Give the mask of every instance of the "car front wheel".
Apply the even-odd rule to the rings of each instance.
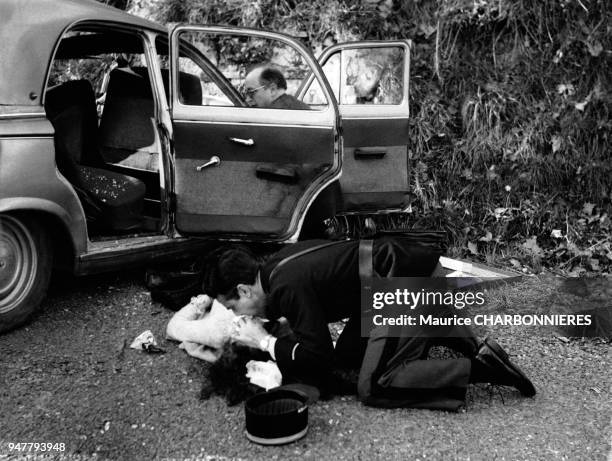
[[[39,307],[46,293],[51,273],[53,253],[49,238],[40,223],[30,216],[0,214],[0,332],[9,330],[25,322]]]

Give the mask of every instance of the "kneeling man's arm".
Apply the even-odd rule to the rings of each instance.
[[[325,316],[315,294],[306,289],[298,292],[291,290],[285,290],[276,296],[274,301],[280,303],[280,311],[287,319],[294,334],[277,339],[274,346],[274,354],[279,367],[284,377],[292,376],[300,380],[309,381],[317,381],[322,378],[330,371],[333,354],[333,345]]]

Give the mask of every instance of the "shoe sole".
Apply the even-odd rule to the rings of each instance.
[[[489,348],[504,364],[521,378],[521,382],[517,386],[521,393],[526,396],[533,397],[536,393],[535,387],[526,375],[517,367],[511,362],[508,355],[497,342],[487,337],[484,342]]]

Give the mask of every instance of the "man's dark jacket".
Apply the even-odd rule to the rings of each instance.
[[[276,99],[271,103],[270,108],[281,109],[306,110],[310,110],[310,106],[291,95],[285,93]]]
[[[291,260],[275,271],[270,281],[270,275],[278,263],[288,256],[326,242],[314,240],[296,243],[283,249],[271,257],[262,267],[261,278],[263,289],[268,295],[267,318],[286,317],[296,337],[285,337],[277,339],[275,350],[276,359],[283,376],[297,377],[304,381],[319,385],[329,372],[334,361],[334,348],[327,324],[346,318],[360,319],[359,241],[343,241],[308,253]],[[404,244],[396,238],[383,237],[375,241],[372,256],[374,269],[382,276],[391,275],[407,277],[430,275],[438,262],[438,255],[422,247]]]

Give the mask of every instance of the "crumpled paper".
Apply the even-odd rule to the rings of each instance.
[[[275,361],[266,361],[268,362],[250,360],[246,365],[247,371],[246,376],[251,381],[249,382],[263,388],[267,391],[273,388],[280,386],[282,382],[282,375]]]
[[[157,342],[151,330],[146,330],[134,339],[129,348],[131,348],[139,350],[143,350],[150,353],[163,353],[166,351],[158,346]]]

